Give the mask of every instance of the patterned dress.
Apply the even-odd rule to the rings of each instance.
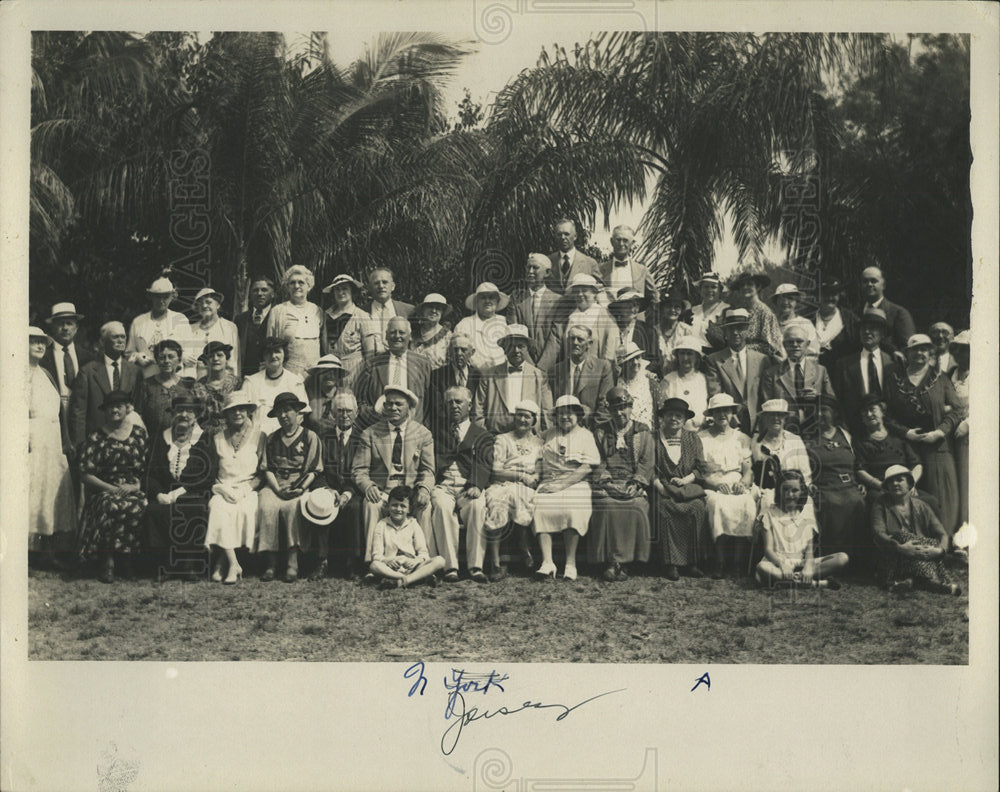
[[[226,397],[238,388],[239,380],[233,373],[227,370],[220,380],[209,381],[204,376],[196,382],[192,388],[192,394],[202,403],[202,412],[199,418],[199,424],[205,432],[213,434],[219,431],[224,425],[222,410]]]
[[[680,488],[669,483],[672,478],[683,478],[694,472],[701,474],[705,466],[701,441],[697,433],[681,430],[677,450],[672,452],[677,458],[675,462],[668,450],[669,441],[657,434],[655,438],[655,477],[662,481],[667,491],[664,497],[654,490],[653,501],[656,516],[654,538],[661,537],[664,563],[678,566],[692,566],[708,556],[709,538],[705,492],[697,485]]]
[[[180,395],[188,396],[192,394],[196,382],[189,378],[181,378],[174,384],[168,387],[164,386],[157,377],[146,379],[143,391],[141,406],[137,409],[150,435],[154,437],[163,430],[171,426],[172,416],[170,409],[172,399]]]
[[[776,316],[768,306],[758,300],[749,310],[749,321],[747,331],[747,347],[767,355],[776,356],[780,358],[785,357],[780,326]]]
[[[323,469],[320,440],[316,434],[301,426],[299,431],[290,441],[280,429],[267,437],[260,463],[260,473],[271,472],[281,488],[292,487],[308,473],[320,473]],[[299,508],[299,498],[283,500],[265,483],[258,496],[257,528],[253,552],[277,551],[302,545],[303,522]]]
[[[923,547],[939,547],[941,538],[945,535],[944,529],[927,504],[920,499],[908,495],[902,505],[891,504],[883,497],[873,505],[870,517],[873,536],[882,550],[878,566],[878,579],[885,584],[909,578],[947,585],[951,581],[942,560],[926,560],[907,558],[899,554],[897,545],[910,542]]]
[[[325,337],[321,340],[321,335],[325,325],[326,316],[317,304],[307,301],[300,306],[287,301],[273,307],[268,316],[266,334],[284,339],[288,342],[288,352],[284,363],[285,367],[302,376],[306,375],[308,369],[316,363],[326,345]]]
[[[491,484],[485,491],[485,525],[487,529],[496,530],[504,528],[510,521],[525,526],[529,525],[533,517],[535,490],[522,482],[504,481]],[[496,436],[494,447],[493,470],[532,475],[537,473],[542,441],[532,432],[519,440],[512,431]]]
[[[591,488],[586,478],[558,492],[537,493],[535,499],[534,527],[535,533],[557,533],[570,528],[574,529],[582,536],[587,533],[592,512]],[[600,454],[591,432],[581,426],[577,426],[565,435],[557,428],[552,428],[545,433],[541,455],[542,459],[542,482],[552,479],[576,470],[580,463],[595,467],[601,462]]]
[[[592,563],[629,563],[635,560],[648,561],[650,544],[649,504],[646,492],[652,478],[654,462],[653,438],[646,425],[634,421],[620,435],[611,422],[600,423],[594,430],[594,437],[603,461],[593,477],[593,512],[587,546],[588,561]],[[613,487],[621,487],[632,480],[640,485],[640,494],[632,498],[619,498],[612,495]],[[612,486],[604,487],[605,480]]]
[[[432,370],[444,366],[452,334],[446,327],[440,327],[438,331],[427,340],[414,336],[410,345],[411,349],[422,353],[430,360]]]
[[[83,533],[81,537],[81,552],[86,555],[94,553],[115,551],[127,553],[138,552],[141,548],[143,518],[147,500],[142,490],[121,495],[92,488],[87,490]],[[126,440],[119,440],[100,430],[92,432],[86,439],[79,460],[81,474],[91,474],[111,485],[139,485],[146,470],[148,450],[148,434],[142,426],[134,425]]]
[[[362,340],[372,329],[370,314],[352,303],[351,307],[337,314],[330,309],[325,312],[324,331],[327,349],[339,359],[348,372],[348,381],[353,381],[362,365]]]

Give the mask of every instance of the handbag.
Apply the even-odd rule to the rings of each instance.
[[[668,495],[675,501],[688,501],[700,498],[705,497],[705,490],[699,485],[695,483],[686,484],[682,486],[677,486],[664,481],[664,486]]]

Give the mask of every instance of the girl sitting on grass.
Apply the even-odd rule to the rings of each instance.
[[[819,531],[802,472],[792,469],[782,471],[777,501],[763,509],[760,518],[764,550],[764,557],[757,566],[756,578],[760,584],[772,584],[779,581],[788,581],[826,587],[835,590],[841,586],[830,574],[845,567],[849,560],[847,554],[841,552],[814,559],[814,539]]]
[[[424,578],[429,578],[430,586],[438,583],[435,573],[445,568],[445,560],[440,555],[430,558],[422,528],[417,521],[410,516],[410,506],[413,489],[407,486],[397,486],[389,492],[387,510],[388,516],[378,521],[373,535],[371,572],[381,577],[380,588],[398,588],[405,587]]]

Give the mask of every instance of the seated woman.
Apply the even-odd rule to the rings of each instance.
[[[212,341],[205,345],[199,359],[207,369],[207,373],[197,381],[193,387],[193,394],[203,406],[200,424],[205,432],[214,433],[222,427],[223,421],[221,415],[222,406],[227,396],[239,387],[239,378],[230,370],[229,362],[233,347],[218,341]]]
[[[141,478],[147,468],[148,436],[144,428],[133,423],[128,419],[131,407],[129,394],[112,389],[104,398],[101,405],[104,419],[103,425],[87,437],[80,452],[79,465],[82,482],[88,487],[81,544],[83,555],[98,553],[102,556],[102,570],[98,578],[101,583],[113,583],[115,579],[115,554],[118,554],[125,577],[131,577],[131,557],[140,551],[143,519],[147,501],[141,489]]]
[[[534,529],[537,534],[542,555],[542,562],[535,575],[543,579],[554,579],[556,570],[552,555],[552,534],[563,533],[566,557],[563,578],[571,581],[577,579],[576,550],[580,537],[586,535],[592,511],[591,489],[587,480],[593,469],[602,461],[592,433],[581,425],[586,417],[586,410],[575,396],[565,395],[557,399],[553,412],[553,425],[543,436],[541,482],[538,487],[535,500]]]
[[[844,552],[814,558],[814,542],[818,529],[804,476],[799,470],[788,469],[781,472],[779,495],[777,501],[762,509],[760,520],[764,551],[764,557],[757,566],[756,579],[760,584],[772,584],[779,581],[788,581],[826,587],[837,591],[841,584],[830,574],[845,567],[850,560]]]
[[[655,439],[655,464],[653,486],[656,523],[662,536],[662,547],[667,579],[673,581],[679,580],[679,570],[691,578],[704,577],[699,565],[706,558],[709,543],[705,491],[696,481],[697,476],[704,474],[704,460],[702,446],[698,434],[684,429],[684,424],[694,416],[684,399],[672,398],[664,401],[659,410],[659,430]]]
[[[962,592],[959,586],[950,582],[943,560],[948,549],[950,538],[929,506],[918,498],[912,497],[913,476],[904,466],[893,466],[886,471],[884,482],[884,493],[872,506],[869,517],[872,534],[881,552],[878,574],[881,583],[894,591],[910,589],[916,585],[932,592],[958,595]]]
[[[267,582],[274,579],[278,551],[283,548],[286,552],[285,582],[295,582],[298,578],[298,558],[303,522],[298,503],[299,498],[307,492],[317,474],[323,471],[320,440],[314,432],[302,426],[302,411],[307,405],[290,391],[278,395],[268,416],[278,418],[280,429],[267,436],[259,467],[265,484],[259,495],[254,552],[266,553],[266,568],[260,580]]]
[[[817,508],[817,517],[820,528],[820,546],[824,552],[850,551],[860,557],[855,559],[862,564],[869,563],[863,550],[859,554],[857,550],[871,546],[864,532],[865,520],[865,505],[863,489],[855,477],[856,462],[850,435],[840,422],[840,406],[831,396],[823,395],[819,397],[818,418],[818,431],[807,437],[811,463],[814,471],[813,495]]]
[[[627,580],[627,575],[621,566],[635,561],[645,562],[649,559],[650,538],[648,488],[653,475],[654,451],[652,435],[646,425],[632,420],[632,399],[621,386],[615,386],[607,392],[607,403],[611,417],[609,421],[597,423],[593,431],[602,462],[592,476],[593,515],[587,545],[589,563],[605,563],[604,580],[611,582]]]
[[[427,577],[431,586],[436,586],[438,582],[435,573],[445,568],[445,559],[439,555],[430,558],[423,530],[415,519],[410,514],[410,505],[414,490],[407,486],[396,486],[388,493],[387,516],[378,521],[373,534],[371,572],[382,578],[380,588],[403,588]]]
[[[729,394],[719,393],[711,398],[705,410],[705,425],[698,433],[703,449],[705,466],[700,482],[706,491],[708,517],[712,538],[715,544],[716,567],[712,575],[713,579],[720,579],[724,576],[726,546],[733,542],[736,546],[734,574],[738,576],[746,564],[747,541],[751,536],[757,512],[756,500],[753,492],[750,444],[749,438],[733,426],[739,407]]]
[[[288,340],[277,337],[266,337],[261,344],[260,352],[263,369],[244,378],[242,389],[252,397],[256,403],[255,419],[258,429],[267,436],[278,429],[279,425],[277,419],[265,417],[265,413],[271,408],[277,395],[286,392],[293,392],[302,400],[308,402],[303,377],[284,366],[288,350]]]
[[[499,559],[500,538],[493,538],[510,523],[514,524],[525,567],[529,572],[533,571],[533,560],[529,549],[528,530],[533,518],[535,491],[539,481],[542,443],[534,431],[540,416],[540,407],[533,400],[522,400],[515,405],[513,417],[513,430],[496,436],[493,449],[492,482],[485,492],[485,513],[484,524],[487,531],[487,548],[492,569],[492,580],[499,580],[507,575]]]
[[[704,420],[704,410],[708,400],[708,389],[705,375],[698,368],[702,354],[700,342],[693,336],[687,336],[677,340],[673,347],[673,354],[676,362],[675,369],[664,377],[660,389],[660,398],[678,398],[687,402],[694,415],[684,427],[690,431],[698,431]]]
[[[409,348],[420,352],[430,360],[432,370],[445,365],[452,332],[442,322],[453,322],[453,310],[442,295],[432,292],[424,298],[423,302],[415,307],[411,320],[414,329]]]
[[[178,341],[169,338],[156,343],[151,350],[157,367],[157,373],[145,380],[141,404],[138,409],[150,437],[154,437],[164,430],[170,427],[172,422],[171,405],[176,396],[189,396],[194,383],[193,379],[180,377],[179,372],[183,364],[183,349]]]
[[[182,476],[193,449],[203,433],[196,420],[201,405],[189,395],[180,394],[171,401],[171,424],[153,436],[150,445],[149,463],[144,482],[144,487],[149,503],[146,510],[147,543],[150,548],[160,552],[165,571],[169,569],[186,580],[195,581],[207,573],[205,554],[206,503],[202,492],[188,493],[182,482]]]
[[[787,401],[779,398],[763,402],[758,413],[758,431],[751,440],[751,459],[755,484],[760,490],[760,510],[774,503],[774,492],[782,472],[791,468],[802,473],[807,489],[811,486],[811,474],[809,458],[805,445],[799,436],[785,429],[785,423],[790,413]]]
[[[242,568],[236,557],[236,550],[253,545],[260,481],[258,469],[265,436],[255,427],[252,417],[257,404],[245,391],[235,391],[227,397],[222,409],[223,429],[215,434],[203,433],[191,455],[180,479],[181,485],[189,492],[210,492],[207,527],[204,543],[206,547],[221,550],[213,564],[212,581],[233,585],[242,577]],[[223,579],[223,557],[226,561],[226,575]]]

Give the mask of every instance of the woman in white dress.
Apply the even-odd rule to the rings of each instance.
[[[746,567],[747,540],[751,537],[757,509],[752,483],[750,439],[732,426],[732,422],[739,408],[730,395],[721,393],[711,397],[705,411],[706,422],[697,435],[702,442],[705,464],[705,473],[701,484],[705,490],[709,524],[715,547],[716,567],[712,578],[719,579],[724,575],[725,545],[736,539],[737,547],[735,563],[737,572]]]
[[[55,553],[70,550],[75,530],[75,508],[68,462],[63,450],[69,442],[60,425],[61,400],[57,386],[50,374],[39,364],[52,340],[38,327],[29,327],[29,378],[30,390],[29,413],[29,551],[43,551],[48,558],[54,561],[58,558]],[[60,541],[66,539],[64,547]]]
[[[212,575],[212,581],[233,584],[243,576],[234,550],[251,546],[255,535],[255,518],[258,504],[257,491],[262,483],[257,472],[263,448],[263,435],[255,427],[251,417],[256,407],[255,403],[245,392],[235,391],[228,396],[223,408],[224,428],[216,434],[203,433],[182,475],[185,489],[211,488],[205,545],[220,549],[223,554],[216,559]],[[227,561],[226,576],[223,580],[223,558]]]
[[[783,427],[790,413],[787,401],[782,399],[773,399],[763,403],[758,413],[758,430],[751,439],[751,459],[755,484],[760,491],[760,511],[764,510],[774,502],[775,491],[782,472],[788,470],[798,470],[808,490],[812,483],[809,456],[802,439]]]
[[[305,266],[295,265],[286,270],[282,278],[282,286],[288,297],[286,301],[275,306],[269,311],[265,335],[285,339],[288,343],[288,354],[284,364],[286,368],[304,377],[308,368],[314,365],[320,356],[327,353],[326,335],[323,331],[325,324],[325,315],[319,306],[307,300],[307,296],[315,284],[313,273]]]
[[[660,388],[660,401],[670,398],[678,398],[687,402],[691,411],[695,413],[694,417],[687,420],[683,428],[689,431],[697,431],[704,421],[704,411],[708,401],[707,382],[705,376],[698,368],[702,355],[702,346],[694,336],[686,336],[677,340],[672,347],[676,367],[663,378]]]
[[[534,520],[534,530],[538,537],[543,562],[535,574],[544,579],[554,579],[557,570],[552,558],[552,534],[563,533],[566,561],[563,577],[569,581],[577,578],[576,551],[579,539],[587,533],[592,512],[592,492],[587,479],[593,470],[602,460],[592,433],[581,426],[587,412],[576,396],[566,395],[557,399],[553,412],[553,425],[543,437],[541,482],[536,490]]]

